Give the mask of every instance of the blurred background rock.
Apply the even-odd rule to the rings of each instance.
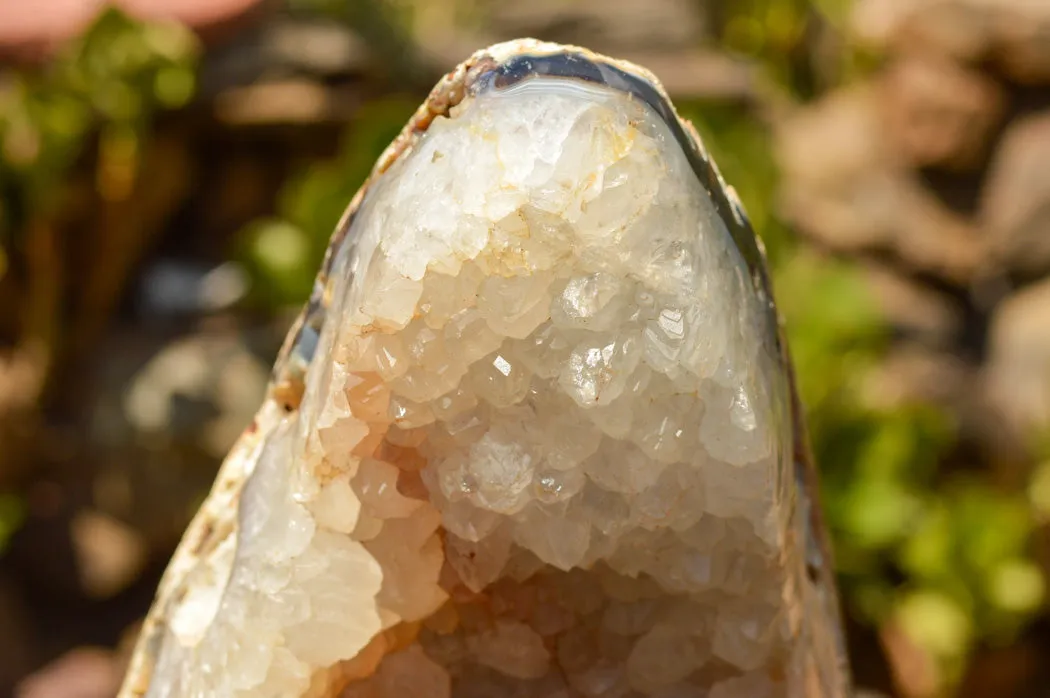
[[[646,64],[662,78],[684,113],[695,121],[767,243],[813,428],[859,682],[887,696],[1034,698],[1050,695],[1050,620],[1046,597],[1050,544],[1050,4],[1044,0],[362,0],[123,0],[115,11],[94,0],[0,1],[0,614],[0,696],[105,698],[114,694],[127,644],[183,527],[206,491],[221,457],[254,411],[291,312],[306,297],[333,224],[377,156],[439,75],[483,44],[524,35],[587,46]]]

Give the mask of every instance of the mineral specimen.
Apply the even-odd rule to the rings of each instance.
[[[124,688],[123,696],[430,698],[705,696],[840,698],[848,693],[837,609],[811,490],[803,431],[759,247],[734,196],[725,188],[690,127],[678,119],[655,79],[643,70],[573,48],[522,40],[481,51],[445,79],[381,160],[335,236],[315,293],[279,359],[270,398],[225,464],[212,493],[189,530],[161,586]]]

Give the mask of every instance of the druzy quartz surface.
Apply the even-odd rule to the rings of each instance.
[[[292,406],[271,398],[239,453],[231,456],[204,510],[208,529],[190,529],[158,600],[124,696],[339,696],[361,698],[633,697],[690,698],[845,696],[834,594],[813,571],[815,549],[806,486],[798,479],[796,414],[771,297],[753,251],[741,247],[742,213],[698,173],[698,156],[668,105],[591,75],[601,63],[542,44],[527,44],[535,59],[498,46],[471,76],[472,83],[379,169],[333,246],[323,281],[323,320],[299,327],[303,385]],[[534,66],[562,58],[555,71]]]

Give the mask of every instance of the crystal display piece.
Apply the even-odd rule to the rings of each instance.
[[[178,697],[519,698],[845,698],[849,689],[838,604],[816,501],[812,462],[760,244],[692,127],[678,117],[655,77],[643,69],[577,48],[520,40],[483,49],[444,78],[380,160],[335,233],[315,290],[278,359],[269,397],[226,460],[214,486],[174,556],[143,629],[121,696]]]

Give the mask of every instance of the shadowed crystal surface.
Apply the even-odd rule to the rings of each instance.
[[[159,645],[148,696],[340,696],[358,698],[628,697],[695,698],[832,696],[820,626],[833,622],[805,570],[805,518],[794,473],[790,394],[770,305],[668,124],[646,103],[624,92],[576,80],[541,76],[471,94],[432,124],[371,186],[332,265],[330,303],[299,411],[272,416],[239,501],[235,525],[209,559],[188,571],[190,591],[175,602]]]

